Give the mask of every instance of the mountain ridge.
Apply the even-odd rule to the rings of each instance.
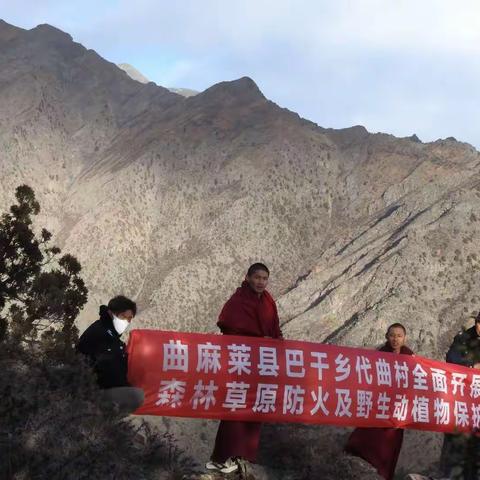
[[[34,188],[42,208],[38,224],[49,228],[64,251],[74,253],[81,262],[91,297],[78,322],[81,329],[97,317],[98,306],[119,292],[135,298],[140,306],[136,326],[191,331],[216,331],[216,318],[221,307],[239,283],[250,262],[265,261],[271,268],[271,290],[276,298],[286,337],[331,342],[372,348],[383,340],[386,327],[397,320],[405,324],[413,350],[440,360],[457,330],[480,306],[474,286],[480,281],[480,265],[477,257],[480,197],[480,155],[472,146],[450,139],[421,144],[416,137],[399,138],[383,133],[371,134],[361,125],[338,130],[323,128],[269,101],[249,77],[218,84],[188,99],[152,83],[142,84],[130,78],[119,68],[51,26],[24,31],[0,21],[0,198],[5,210],[12,203],[15,186],[26,183]],[[404,467],[414,461],[428,467],[438,453],[438,438],[426,433],[409,432],[405,448]],[[192,443],[192,424],[179,421],[171,426],[183,443],[207,458],[206,447]],[[428,439],[430,447],[422,459],[413,452]],[[318,441],[316,429],[304,441]]]

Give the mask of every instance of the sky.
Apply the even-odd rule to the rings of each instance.
[[[71,34],[75,41],[95,50],[110,62],[131,64],[151,80],[162,86],[190,88],[201,91],[218,82],[248,76],[255,81],[267,98],[324,127],[341,128],[362,124],[371,132],[386,132],[400,137],[415,134],[424,142],[452,136],[480,148],[480,0],[184,0],[177,2],[158,0],[0,0],[0,18],[17,26],[31,28],[42,23],[49,23]]]

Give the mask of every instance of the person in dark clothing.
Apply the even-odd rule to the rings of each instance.
[[[98,385],[104,392],[104,398],[116,405],[120,413],[125,415],[134,411],[142,405],[144,400],[144,391],[130,385],[127,378],[128,368],[128,359],[125,344],[120,338],[136,314],[136,303],[124,296],[117,296],[109,301],[108,306],[102,305],[99,312],[100,318],[87,328],[80,337],[76,347],[77,352],[85,355],[92,366],[96,375]]]
[[[474,368],[480,368],[480,314],[476,317],[474,326],[456,335],[446,355],[446,362]]]
[[[451,476],[454,470],[463,469],[462,476],[465,480],[477,480],[480,475],[480,439],[477,435],[445,434],[442,449],[440,463],[443,475]],[[446,362],[452,363],[466,367],[480,369],[480,312],[475,319],[474,326],[456,335],[446,355]]]
[[[282,338],[276,304],[270,293],[266,289],[269,278],[269,270],[264,264],[256,263],[249,268],[244,281],[223,307],[217,324],[223,334],[275,338]],[[211,459],[206,465],[207,470],[216,470],[226,474],[245,469],[244,459],[254,463],[256,459],[260,436],[261,423],[257,422],[229,421],[222,420],[219,426]]]
[[[404,430],[397,428],[365,428],[363,427],[354,429],[348,440],[345,451],[354,456],[360,457],[375,467],[380,476],[387,480],[393,480],[396,466],[403,442]],[[386,342],[379,350],[379,351],[405,355],[413,355],[413,351],[405,345],[406,339],[406,329],[401,323],[394,323],[388,327],[386,335]]]

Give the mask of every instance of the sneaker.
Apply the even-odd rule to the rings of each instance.
[[[234,459],[230,458],[225,461],[225,462],[220,470],[221,473],[227,474],[235,472],[238,470],[238,464]]]
[[[248,478],[247,471],[247,461],[240,457],[239,456],[236,460],[236,462],[238,466],[238,472],[240,476],[241,479],[245,479],[246,480]]]
[[[224,464],[215,462],[214,461],[210,461],[205,464],[205,468],[208,470],[212,470],[219,471],[225,466]]]
[[[408,474],[405,478],[405,480],[436,480],[434,477],[411,473],[412,474]],[[441,478],[443,479],[436,479],[439,480],[447,480],[449,479],[445,479]]]

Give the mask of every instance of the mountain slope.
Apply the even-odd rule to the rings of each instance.
[[[4,209],[12,202],[15,185],[27,183],[34,187],[42,206],[41,224],[53,230],[57,243],[80,259],[90,293],[89,303],[78,322],[82,328],[95,318],[98,305],[119,292],[137,298],[141,309],[136,325],[196,331],[215,331],[216,316],[252,261],[262,260],[272,268],[271,289],[278,299],[284,332],[289,337],[331,342],[372,347],[381,342],[387,325],[398,320],[407,326],[411,346],[420,354],[441,359],[454,333],[480,305],[475,286],[480,281],[477,254],[479,226],[480,156],[473,147],[450,139],[424,144],[414,137],[400,139],[386,134],[370,134],[361,126],[338,130],[324,129],[269,101],[250,78],[220,83],[188,99],[152,83],[140,84],[113,64],[80,45],[67,34],[45,24],[26,31],[0,21],[0,199]]]

